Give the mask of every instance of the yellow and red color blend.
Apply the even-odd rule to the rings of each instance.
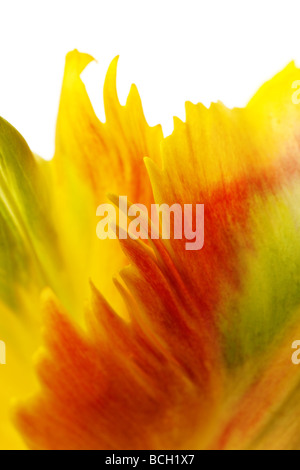
[[[131,89],[126,106],[120,106],[116,91],[116,59],[109,68],[104,91],[106,123],[98,122],[79,75],[93,58],[75,51],[68,54],[57,126],[56,151],[53,161],[45,162],[33,155],[20,135],[3,119],[0,123],[0,298],[0,332],[7,345],[7,365],[0,368],[0,444],[3,448],[68,449],[300,449],[300,370],[291,363],[291,343],[300,336],[300,108],[292,103],[292,85],[300,73],[292,64],[262,88],[244,109],[229,110],[219,103],[209,108],[187,103],[185,124],[176,118],[174,134],[164,140],[160,127],[150,128],[145,121],[139,96],[135,87]],[[122,241],[99,241],[96,236],[96,207],[107,201],[107,193],[127,196],[130,201],[138,201],[149,207],[153,203],[205,204],[205,247],[200,251],[185,251],[184,240]],[[34,365],[31,356],[39,349]]]

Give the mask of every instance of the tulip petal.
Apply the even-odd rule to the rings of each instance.
[[[113,275],[127,263],[116,241],[106,240],[100,243],[95,236],[95,218],[96,210],[99,205],[107,202],[107,193],[114,193],[127,196],[134,201],[142,200],[148,207],[153,201],[152,190],[143,161],[144,156],[150,157],[155,161],[159,161],[162,136],[161,126],[149,127],[144,116],[140,99],[136,87],[132,86],[125,106],[120,105],[117,95],[116,87],[117,57],[112,63],[107,74],[104,90],[104,98],[106,117],[106,123],[101,123],[95,114],[80,76],[81,72],[93,59],[88,55],[73,51],[67,58],[57,125],[55,158],[53,162],[58,190],[58,216],[62,234],[63,250],[69,270],[72,274],[74,289],[78,291],[76,286],[81,285],[79,293],[81,297],[72,307],[72,311],[78,310],[78,318],[89,289],[88,282],[90,278],[115,307],[122,308],[122,302],[112,282]]]
[[[128,199],[149,205],[151,185],[156,203],[205,204],[205,245],[201,251],[186,251],[185,240],[153,240],[148,243],[129,239],[119,241],[125,255],[119,265],[120,275],[115,282],[127,307],[127,320],[121,318],[103,296],[107,297],[108,290],[102,288],[100,273],[108,260],[101,254],[99,274],[90,266],[82,272],[91,273],[97,288],[92,288],[92,305],[88,314],[88,331],[77,331],[61,305],[50,296],[46,301],[46,327],[44,356],[38,368],[42,389],[32,402],[16,408],[16,422],[31,449],[152,449],[211,448],[224,449],[277,447],[285,449],[298,446],[297,438],[288,433],[282,436],[279,428],[292,422],[296,432],[299,409],[297,402],[299,375],[290,362],[291,338],[298,333],[300,266],[299,233],[300,222],[299,199],[299,149],[297,132],[300,110],[291,101],[291,86],[299,72],[291,65],[262,88],[245,109],[228,110],[220,103],[209,108],[187,104],[187,123],[176,120],[174,135],[158,143],[153,156],[147,146],[146,164],[151,184],[143,174],[143,191],[139,185],[132,188]],[[141,146],[132,161],[132,148],[127,137],[133,130],[125,118],[127,109],[120,108],[110,76],[115,78],[115,62],[109,72],[105,93],[107,124],[95,124],[89,113],[80,113],[72,126],[70,114],[62,117],[63,125],[77,130],[62,143],[69,130],[62,128],[58,143],[59,157],[57,174],[68,174],[73,186],[84,194],[84,201],[101,199],[103,191],[99,155],[106,155],[103,140],[111,150],[112,170],[106,167],[110,192],[119,194],[134,182],[130,175],[141,174]],[[79,69],[68,78],[85,93],[78,80],[79,72],[89,58],[73,53],[72,57]],[[119,186],[118,176],[110,180],[120,166],[119,146],[125,149],[122,172],[125,176],[124,186]],[[78,124],[83,116],[83,128],[88,137],[85,141]],[[84,142],[87,150],[82,161],[80,148]],[[101,253],[92,246],[91,252],[96,257]],[[272,432],[274,413],[279,417]],[[79,146],[74,145],[78,136],[83,139]],[[125,258],[132,264],[124,269]],[[74,171],[70,160],[74,153]],[[80,187],[78,172],[83,181]]]
[[[52,205],[49,195],[49,179],[44,162],[32,154],[23,138],[11,125],[1,118],[0,123],[0,245],[0,339],[7,344],[7,365],[0,365],[0,396],[1,448],[21,448],[22,443],[11,423],[9,409],[10,400],[22,389],[25,394],[32,392],[35,379],[32,368],[32,356],[39,344],[38,330],[41,324],[40,319],[39,298],[42,287],[49,284],[55,287],[53,273],[57,271],[59,264],[59,254],[52,216]]]

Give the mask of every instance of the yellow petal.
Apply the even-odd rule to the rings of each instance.
[[[90,56],[74,51],[67,56],[57,127],[55,158],[53,162],[57,191],[58,221],[61,231],[66,262],[72,274],[74,288],[81,297],[75,304],[81,307],[89,289],[88,283],[89,277],[109,300],[116,306],[120,307],[120,300],[111,279],[114,275],[126,262],[116,241],[107,241],[99,243],[95,235],[96,208],[101,204],[107,202],[106,193],[126,194],[131,200],[143,200],[146,205],[150,205],[153,200],[152,189],[149,182],[143,160],[146,155],[159,162],[162,133],[160,126],[152,128],[146,123],[137,89],[132,85],[126,106],[121,106],[118,100],[116,89],[116,80],[117,58],[112,62],[107,75],[104,91],[104,98],[107,122],[101,123],[95,114],[80,76],[81,72],[92,59]]]

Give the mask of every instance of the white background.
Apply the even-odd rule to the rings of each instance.
[[[184,119],[184,101],[189,100],[209,105],[211,101],[221,100],[228,106],[243,106],[262,83],[294,59],[300,61],[300,0],[194,0],[159,0],[0,0],[0,114],[12,123],[24,136],[33,150],[48,159],[52,156],[54,147],[54,130],[66,52],[75,48],[93,55],[98,61],[98,65],[91,65],[83,76],[97,113],[103,121],[102,90],[105,72],[111,60],[120,53],[118,84],[120,100],[124,104],[131,82],[137,83],[143,101],[146,117],[151,125],[162,122],[165,134],[172,132],[172,116],[176,115]]]

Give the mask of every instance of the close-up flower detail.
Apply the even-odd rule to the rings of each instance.
[[[105,122],[99,121],[80,75],[94,59],[75,50],[67,55],[56,129],[55,156],[48,162],[33,153],[19,133],[4,118],[0,121],[0,333],[7,346],[7,365],[0,368],[0,411],[0,446],[4,449],[54,450],[59,449],[192,449],[217,450],[300,449],[300,370],[291,360],[293,342],[300,338],[300,107],[292,102],[293,84],[300,74],[293,62],[261,88],[245,107],[230,109],[219,103],[207,107],[186,102],[186,121],[174,118],[174,132],[165,138],[160,126],[150,127],[146,121],[137,88],[132,85],[125,107],[120,104],[116,89],[117,57],[110,65],[104,85]],[[149,209],[152,204],[205,204],[205,241],[202,250],[186,250],[184,239],[158,237],[141,239],[126,238],[99,240],[96,235],[97,206],[107,203],[116,204],[118,197],[127,195],[129,205],[141,203]]]

